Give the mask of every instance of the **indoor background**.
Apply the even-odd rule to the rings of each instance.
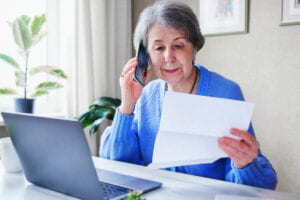
[[[281,16],[281,0],[269,0],[265,1],[257,0],[249,0],[248,25],[248,33],[206,37],[206,42],[204,47],[197,55],[196,62],[205,66],[209,69],[217,72],[239,83],[244,93],[246,100],[256,104],[253,119],[253,125],[263,153],[267,156],[277,172],[279,181],[277,191],[299,193],[300,183],[300,110],[300,60],[299,56],[300,48],[300,25],[284,26],[280,26]],[[155,0],[131,0],[132,18],[132,30],[140,12],[145,6],[152,4]],[[182,0],[194,9],[198,15],[198,0]],[[4,134],[4,126],[0,127],[0,136]]]

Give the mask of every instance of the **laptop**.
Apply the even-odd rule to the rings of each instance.
[[[85,137],[83,129],[79,121],[73,120],[45,117],[32,114],[1,112],[8,132],[21,162],[26,179],[35,185],[82,199],[89,200],[118,199],[124,199],[130,191],[134,190],[143,193],[148,192],[161,187],[162,183],[154,181],[116,173],[107,170],[95,169],[88,144]]]

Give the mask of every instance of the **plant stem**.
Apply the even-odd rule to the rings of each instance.
[[[28,62],[29,56],[29,52],[28,50],[25,54],[25,70],[24,85],[24,98],[27,99],[27,85],[28,71]]]

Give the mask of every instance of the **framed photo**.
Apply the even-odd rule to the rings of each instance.
[[[211,36],[218,35],[231,34],[246,33],[248,30],[248,0],[199,0],[199,20],[201,31],[204,36]]]
[[[300,0],[282,0],[282,6],[281,21],[280,25],[293,25],[300,24]]]

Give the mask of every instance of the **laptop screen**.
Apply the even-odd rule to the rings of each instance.
[[[115,175],[104,173],[99,177],[93,163],[90,150],[82,127],[79,121],[73,120],[44,117],[30,114],[2,112],[6,127],[19,157],[26,177],[28,181],[36,185],[43,187],[83,199],[104,199],[103,194],[102,184],[100,184],[99,178],[111,184],[115,184],[112,180],[119,182],[118,186],[126,187],[126,178],[130,184],[128,188],[135,189],[133,182],[144,192],[159,188],[162,184],[154,181],[136,178],[135,182],[131,179],[136,177],[126,177],[122,174],[117,180]]]

